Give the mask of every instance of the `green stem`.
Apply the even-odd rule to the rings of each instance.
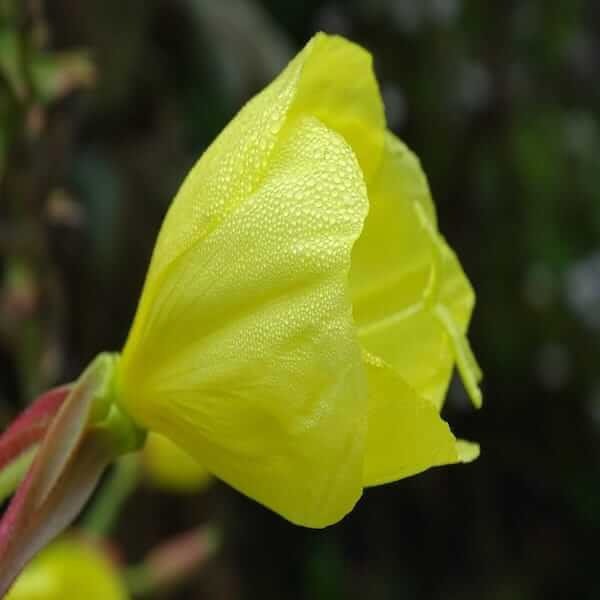
[[[125,502],[135,489],[140,479],[140,468],[138,455],[134,453],[123,456],[116,464],[111,474],[100,490],[92,506],[89,510],[84,519],[82,527],[92,534],[100,537],[109,534],[116,523],[120,510]]]
[[[38,446],[34,445],[20,454],[0,471],[0,502],[2,502],[12,495],[23,479],[33,460]]]

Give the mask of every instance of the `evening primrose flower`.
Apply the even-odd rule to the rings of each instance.
[[[99,548],[83,540],[72,537],[65,537],[51,544],[33,560],[21,574],[7,596],[5,600],[70,600],[76,598],[84,598],[88,600],[125,600],[129,597],[122,580],[116,569]]]
[[[149,480],[155,487],[167,491],[179,493],[189,493],[201,491],[207,487],[212,480],[212,476],[204,467],[164,436],[154,433],[149,433],[141,457],[144,471]]]
[[[272,83],[245,106],[207,150],[189,173],[171,206],[159,234],[134,323],[117,366],[116,396],[119,407],[141,427],[165,436],[229,484],[296,523],[319,528],[338,521],[355,505],[364,487],[397,480],[433,466],[471,460],[478,454],[477,446],[456,440],[439,413],[455,363],[476,405],[480,404],[479,372],[465,337],[475,297],[456,257],[440,235],[427,183],[415,156],[386,127],[382,103],[368,52],[343,38],[317,34]]]

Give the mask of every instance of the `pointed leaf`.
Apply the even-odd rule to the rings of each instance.
[[[77,515],[87,500],[111,456],[111,451],[102,431],[94,436],[94,430],[86,436],[87,427],[98,390],[104,383],[105,363],[98,361],[92,364],[73,387],[45,436],[34,461],[25,479],[0,522],[0,596],[4,594],[25,565],[36,553],[66,527]]]
[[[39,442],[68,395],[70,386],[63,386],[50,390],[42,395],[15,420],[0,436],[0,471],[10,464],[24,452]]]
[[[29,560],[72,523],[88,500],[97,484],[99,479],[112,457],[110,450],[102,438],[91,433],[87,435],[62,472],[60,484],[55,486],[41,505],[36,509],[26,514],[25,518],[16,518],[19,528],[7,554],[0,556],[2,571],[0,577],[0,595],[5,593]]]

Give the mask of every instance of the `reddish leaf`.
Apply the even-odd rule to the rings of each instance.
[[[0,598],[7,592],[23,568],[31,558],[67,527],[77,516],[91,495],[112,456],[100,439],[92,434],[86,436],[62,472],[60,479],[42,503],[36,508],[31,508],[32,489],[35,483],[32,473],[28,474],[25,485],[18,492],[0,526]]]
[[[102,370],[92,368],[87,370],[81,378],[72,388],[46,433],[27,476],[15,495],[0,524],[0,597],[5,594],[26,563],[44,546],[66,527],[77,515],[91,494],[102,472],[112,457],[110,448],[100,433],[87,429],[94,398],[103,376]]]
[[[0,471],[13,461],[22,453],[40,441],[58,411],[69,393],[69,386],[62,386],[44,393],[11,424],[8,429],[0,435]]]

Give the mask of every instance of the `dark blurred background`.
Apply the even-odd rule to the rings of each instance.
[[[147,548],[164,537],[203,522],[215,521],[224,527],[224,545],[219,555],[193,578],[163,598],[268,599],[509,599],[600,598],[597,541],[600,527],[600,2],[571,0],[481,2],[477,0],[305,0],[139,0],[0,1],[0,426],[41,390],[75,376],[98,351],[122,347],[162,217],[186,171],[246,99],[265,85],[316,30],[341,33],[366,46],[374,55],[390,126],[419,154],[430,181],[444,233],[458,253],[479,297],[470,337],[485,374],[485,408],[473,412],[458,381],[452,384],[445,415],[459,435],[480,441],[483,455],[473,465],[433,470],[421,476],[367,491],[356,509],[340,524],[320,532],[297,528],[219,483],[203,496],[182,499],[141,488],[127,503],[114,536],[129,560],[138,560]]]

